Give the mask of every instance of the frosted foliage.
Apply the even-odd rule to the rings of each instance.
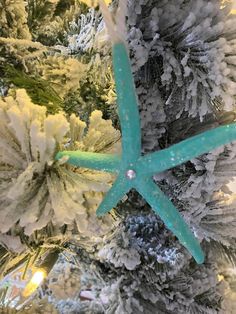
[[[104,308],[100,302],[92,301],[86,301],[80,302],[76,300],[72,300],[68,299],[68,300],[59,301],[57,304],[57,308],[60,314],[78,314],[76,313],[83,314],[103,314],[104,312]]]
[[[132,59],[132,68],[135,72],[136,71],[142,67],[148,60],[149,55],[148,48],[148,44],[147,46],[143,38],[143,35],[140,29],[133,27],[130,29],[129,36],[129,41],[130,41],[129,45],[130,49],[134,52],[134,55]]]
[[[228,184],[231,180],[232,182],[232,177],[236,177],[236,143],[234,142],[232,143],[227,145],[224,151],[219,157],[217,160],[214,175],[215,173],[215,176],[219,182],[219,184]]]
[[[231,291],[229,291],[229,295],[226,294],[226,296],[224,298],[222,306],[222,310],[221,310],[220,314],[225,314],[225,313],[229,314],[233,314],[235,313],[236,305],[236,293]]]
[[[92,8],[88,10],[87,14],[81,14],[78,19],[70,23],[70,29],[67,35],[68,47],[69,51],[76,52],[92,52],[90,51],[96,52],[95,59],[97,63],[96,58],[101,54],[104,60],[109,57],[111,50],[111,46],[105,25],[103,20],[100,19],[99,12]]]
[[[155,261],[160,264],[165,264],[165,267],[170,269],[172,272],[177,270],[183,266],[183,258],[184,256],[183,249],[178,242],[173,240],[169,244],[168,235],[168,231],[163,232],[163,224],[160,220],[156,215],[151,214],[149,215],[142,215],[132,216],[128,217],[125,223],[125,226],[131,247],[135,247],[139,254],[146,260]]]
[[[235,15],[228,15],[227,9],[220,9],[220,1],[210,2],[206,0],[188,1],[178,0],[164,1],[152,1],[141,0],[129,2],[129,23],[131,27],[129,34],[130,46],[134,54],[133,61],[135,71],[143,66],[149,67],[148,60],[157,60],[157,79],[161,81],[166,97],[166,104],[183,103],[183,107],[179,106],[179,116],[184,109],[192,116],[198,115],[202,118],[206,113],[212,110],[211,101],[222,99],[226,110],[232,110],[235,106],[236,85],[235,81],[236,77],[235,62],[236,46],[234,36],[236,30]],[[148,1],[148,8],[146,6]]]
[[[103,288],[100,297],[105,300],[108,306],[105,312],[110,314],[115,313],[151,313],[184,313],[182,314],[199,313],[214,314],[218,313],[222,290],[218,282],[213,264],[210,270],[203,266],[198,269],[192,266],[192,272],[183,267],[178,274],[166,274],[164,270],[162,278],[156,274],[154,265],[152,265],[152,269],[140,272],[139,268],[136,272],[122,274],[119,273],[119,278],[109,286]]]
[[[85,52],[89,52],[93,49],[98,48],[100,53],[100,49],[105,45],[109,47],[110,46],[103,22],[99,22],[99,16],[97,11],[93,9],[89,9],[88,14],[81,14],[78,19],[70,23],[70,31],[68,34],[68,48],[73,52],[79,51]]]
[[[195,211],[199,209],[194,202],[201,198],[204,192],[208,197],[217,189],[216,185],[216,181],[214,176],[214,172],[217,160],[219,158],[219,154],[223,152],[225,148],[220,148],[208,154],[204,157],[197,158],[191,161],[193,164],[196,171],[195,173],[191,174],[187,181],[185,182],[185,186],[183,186],[181,190],[185,192],[181,198],[187,200],[193,205]]]
[[[26,39],[22,39],[8,38],[0,37],[0,48],[2,48],[6,49],[7,53],[15,58],[24,65],[25,68],[28,72],[27,64],[40,57],[42,57],[42,54],[46,52],[47,51],[47,47],[38,42],[34,42],[30,40]]]
[[[131,270],[135,269],[137,265],[141,264],[140,256],[138,252],[135,248],[130,245],[129,240],[126,235],[122,230],[120,230],[119,235],[113,237],[113,239],[104,244],[104,245],[98,253],[99,258],[102,260],[112,263],[115,267],[121,267],[124,265],[126,269]]]
[[[86,74],[87,66],[84,64],[73,58],[67,58],[60,56],[54,55],[56,56],[49,56],[44,60],[42,64],[36,66],[41,76],[46,80],[51,82],[54,88],[61,97],[63,97],[69,92],[73,92],[79,88],[79,82],[84,78]]]
[[[134,313],[143,313],[144,308],[142,307],[140,303],[137,299],[133,297],[133,293],[132,289],[136,288],[134,284],[131,284],[130,287],[124,286],[123,286],[122,288],[122,281],[124,280],[123,275],[122,277],[110,286],[104,287],[101,292],[101,298],[107,302],[108,306],[106,310],[107,314],[113,314],[125,313],[129,314]],[[127,297],[124,298],[124,296],[121,291],[123,287],[124,288],[124,292],[127,293]]]
[[[52,272],[50,274],[48,278],[48,287],[51,292],[52,292],[52,296],[58,300],[74,299],[75,297],[79,295],[80,289],[80,276],[79,272],[78,267],[74,266],[73,264],[60,262],[55,265]]]
[[[208,258],[206,264],[200,265],[193,263],[188,253],[181,247],[176,239],[170,237],[169,231],[164,228],[163,224],[155,214],[143,215],[128,216],[123,223],[117,229],[112,238],[106,238],[104,247],[99,251],[98,258],[99,261],[104,261],[105,265],[101,267],[94,260],[97,256],[91,256],[91,260],[86,260],[86,265],[94,263],[91,267],[101,280],[102,277],[100,298],[105,308],[105,313],[133,313],[142,314],[161,313],[165,314],[178,313],[188,314],[195,313],[199,313],[214,314],[219,313],[221,298],[224,290],[217,277],[218,271],[213,263]],[[133,250],[139,254],[140,263],[133,264]],[[129,262],[133,267],[127,268],[123,256],[127,256],[130,253]]]
[[[49,303],[47,298],[45,298],[41,300],[35,299],[32,302],[29,306],[26,306],[26,308],[22,310],[22,314],[24,313],[27,314],[58,314],[58,312],[55,307],[51,304]]]
[[[213,197],[209,203],[207,203],[207,207],[206,216],[202,219],[202,223],[204,227],[207,231],[210,237],[227,245],[234,245],[236,236],[235,225],[236,221],[235,204],[236,198],[234,193],[230,195],[230,193],[225,185],[235,174],[236,147],[236,143],[231,143],[233,144],[228,145],[224,151],[217,160],[214,173],[216,180],[215,187],[217,192],[214,193]],[[219,186],[222,188],[219,191]]]
[[[204,217],[202,218],[200,226],[202,230],[200,230],[204,235],[206,239],[213,239],[216,241],[218,241],[227,246],[234,245],[236,236],[235,226],[236,222],[236,218],[235,209],[236,199],[235,195],[229,195],[222,192],[214,193],[214,198],[207,204]]]
[[[48,302],[47,298],[43,298],[45,299],[35,299],[31,301],[24,306],[22,307],[18,310],[16,310],[12,308],[7,307],[3,308],[0,307],[0,310],[1,314],[46,314],[59,314],[55,307],[51,304]]]
[[[58,8],[60,8],[60,0],[51,0],[46,3],[50,2],[50,5],[46,15],[42,19],[38,19],[37,24],[37,28],[36,32],[39,39],[45,41],[55,43],[61,43],[62,37],[68,29],[69,24],[81,13],[80,4],[77,0],[72,5],[72,1],[70,7],[66,10],[58,15]],[[43,3],[39,3],[39,11],[41,5],[43,8]]]
[[[236,275],[235,268],[231,266],[233,265],[229,263],[225,265],[224,264],[225,268],[221,269],[221,275],[223,272],[224,294],[224,299],[222,305],[222,310],[220,314],[228,313],[226,314],[233,314],[235,313],[236,305],[236,294],[235,290],[236,282]]]
[[[21,241],[18,237],[10,235],[4,234],[0,234],[0,244],[7,248],[11,251],[18,253],[20,253],[26,250],[27,249],[26,245],[21,243]]]
[[[17,90],[15,98],[10,96],[0,101],[0,116],[1,122],[0,131],[0,231],[4,233],[17,224],[24,228],[25,234],[29,235],[45,226],[51,221],[58,226],[76,223],[79,231],[85,236],[97,236],[101,233],[108,231],[112,227],[111,218],[107,214],[102,220],[95,217],[96,206],[101,202],[103,195],[109,188],[113,180],[111,175],[63,165],[59,162],[54,162],[55,153],[61,149],[92,151],[110,151],[121,135],[112,126],[111,121],[102,120],[102,112],[94,111],[91,115],[87,133],[85,132],[86,124],[73,114],[68,121],[63,113],[46,116],[46,108],[33,104],[24,90]],[[93,195],[93,200],[88,199]]]
[[[59,311],[59,313],[63,314],[72,313],[74,313],[72,312],[78,310],[79,306],[79,304],[76,300],[72,300],[68,299],[69,300],[62,300],[58,302],[57,307]]]
[[[174,186],[176,196],[178,199],[179,204],[184,204],[185,210],[183,214],[185,216],[186,220],[193,224],[195,232],[197,233],[200,238],[211,239],[218,241],[228,246],[233,243],[234,239],[236,238],[235,225],[236,217],[234,208],[235,208],[235,195],[229,195],[225,185],[235,173],[235,165],[236,147],[234,143],[219,148],[205,155],[190,161],[195,170],[186,178],[177,178],[178,183],[172,180],[170,184]],[[180,167],[184,169],[185,165]]]
[[[131,270],[135,269],[136,266],[141,263],[139,253],[133,248],[126,248],[128,249],[117,247],[115,243],[110,243],[106,245],[99,251],[99,256],[101,260],[108,261],[114,265],[116,267],[121,267],[124,265],[126,269]]]
[[[165,125],[166,115],[164,111],[164,102],[160,94],[157,84],[153,84],[155,85],[147,90],[145,88],[139,87],[137,90],[139,97],[139,101],[142,105],[141,106],[141,110],[140,114],[141,118],[142,138],[143,149],[145,153],[146,152],[152,151],[158,148],[158,140],[165,132]]]
[[[26,39],[30,40],[31,39],[31,35],[28,28],[27,23],[27,13],[25,9],[26,3],[25,1],[21,0],[2,0],[0,4],[0,17],[1,23],[0,36],[16,38],[22,39]]]

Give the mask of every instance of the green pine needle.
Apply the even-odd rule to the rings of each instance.
[[[31,98],[33,102],[37,104],[46,106],[49,113],[55,113],[59,111],[63,106],[62,100],[55,91],[50,85],[49,82],[40,78],[32,77],[25,73],[13,67],[8,65],[3,69],[7,82],[14,84],[15,87],[25,89]]]

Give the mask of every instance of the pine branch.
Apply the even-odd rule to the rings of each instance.
[[[228,247],[219,242],[214,241],[212,240],[209,244],[209,246],[215,256],[217,257],[217,261],[225,261],[229,263],[233,266],[236,266],[236,249],[233,247]]]
[[[55,91],[50,85],[49,82],[38,77],[32,77],[24,72],[15,68],[9,65],[3,68],[5,79],[9,84],[13,83],[15,87],[19,88],[23,88],[27,91],[31,98],[33,102],[42,105],[46,105],[48,113],[53,113],[57,112],[62,108],[63,104],[61,99]]]

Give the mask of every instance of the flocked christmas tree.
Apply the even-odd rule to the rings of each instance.
[[[200,244],[205,255],[204,263],[198,265],[173,228],[162,220],[135,189],[130,190],[106,215],[97,218],[96,211],[117,179],[117,174],[76,166],[68,161],[68,156],[57,158],[60,151],[106,154],[112,156],[120,154],[124,132],[118,109],[115,69],[112,60],[112,47],[115,37],[122,35],[130,58],[138,101],[142,138],[141,153],[146,155],[169,148],[193,136],[221,127],[223,137],[224,125],[233,125],[236,119],[236,5],[233,1],[201,0],[135,0],[106,2],[113,17],[110,22],[125,20],[127,32],[122,27],[110,30],[109,17],[105,14],[106,26],[97,1],[77,0],[0,0],[0,253],[0,313],[104,313],[108,314],[145,313],[227,313],[236,313],[236,190],[234,180],[236,173],[236,140],[224,146],[209,143],[217,148],[168,170],[153,175],[154,182],[179,211],[194,237]]]

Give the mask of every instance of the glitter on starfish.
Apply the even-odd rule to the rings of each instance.
[[[122,134],[122,156],[117,155],[94,153],[78,151],[69,151],[59,152],[56,157],[57,160],[65,156],[69,157],[67,162],[75,166],[80,167],[109,172],[117,174],[117,178],[97,210],[97,215],[101,216],[110,211],[124,196],[132,188],[136,189],[164,222],[168,229],[172,231],[179,240],[188,250],[199,264],[204,262],[204,254],[199,243],[178,211],[171,202],[158,187],[153,180],[153,175],[164,171],[174,167],[216,148],[236,140],[236,123],[222,126],[187,139],[166,149],[142,156],[141,153],[141,132],[138,108],[138,104],[129,57],[125,43],[117,31],[122,28],[117,25],[113,25],[112,37],[113,41],[113,67],[116,87],[118,110]],[[106,24],[110,26],[115,21],[110,18],[108,9],[101,0],[100,4]],[[121,18],[121,10],[124,10],[124,2],[121,2],[116,18]],[[117,24],[120,22],[116,19]]]

